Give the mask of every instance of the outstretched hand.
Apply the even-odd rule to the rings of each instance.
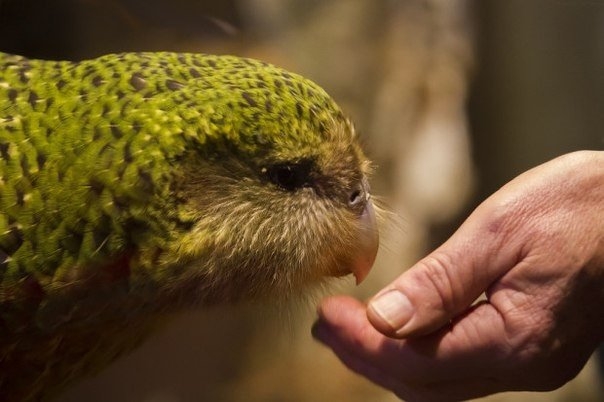
[[[503,391],[520,390],[549,390],[557,388],[575,376],[604,337],[604,151],[582,151],[563,156],[524,173],[506,185],[479,206],[451,238],[377,294],[367,306],[349,297],[334,297],[324,300],[319,307],[319,319],[313,329],[314,336],[332,349],[348,367],[407,400],[435,401],[467,399]],[[484,292],[486,300],[474,303]]]

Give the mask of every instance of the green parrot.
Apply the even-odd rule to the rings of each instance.
[[[353,273],[360,282],[372,266],[378,245],[375,213],[367,181],[370,165],[361,149],[352,124],[323,89],[307,79],[260,61],[238,57],[164,52],[113,54],[78,62],[36,60],[0,53],[0,401],[46,400],[76,379],[95,372],[134,347],[170,313],[209,305],[266,298],[287,298],[329,278]]]

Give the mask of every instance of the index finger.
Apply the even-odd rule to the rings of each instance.
[[[467,380],[497,376],[502,368],[500,363],[508,351],[503,349],[506,344],[503,320],[495,308],[487,303],[476,305],[445,328],[433,334],[419,338],[403,340],[388,338],[373,328],[366,317],[365,306],[352,298],[344,297],[333,297],[324,300],[319,308],[319,318],[315,331],[315,336],[332,348],[337,355],[341,357],[345,354],[348,361],[352,358],[363,361],[388,376],[395,377],[400,382],[414,384],[455,380]]]

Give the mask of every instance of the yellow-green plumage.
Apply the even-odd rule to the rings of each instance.
[[[163,53],[116,54],[76,63],[33,60],[0,53],[0,394],[4,400],[36,399],[50,395],[72,379],[99,368],[136,344],[163,313],[198,305],[289,293],[329,275],[342,275],[357,258],[364,230],[360,217],[367,212],[366,161],[356,142],[353,129],[331,98],[320,88],[304,78],[258,61],[228,56]]]

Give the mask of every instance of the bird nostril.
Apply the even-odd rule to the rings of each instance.
[[[363,201],[364,197],[363,198],[363,193],[359,188],[351,193],[349,200],[349,205],[351,206],[355,206],[359,204]]]
[[[350,193],[348,202],[348,206],[352,208],[359,213],[363,211],[369,201],[370,195],[369,197],[370,191],[369,184],[366,178],[364,177],[359,185]]]

